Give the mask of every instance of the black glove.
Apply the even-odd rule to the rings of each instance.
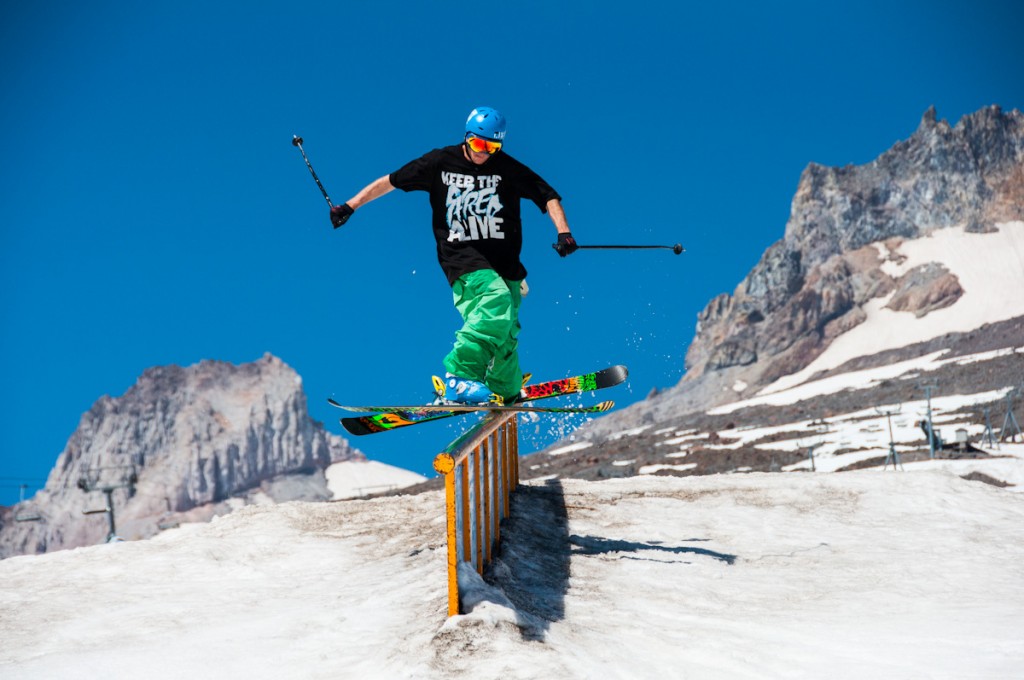
[[[354,213],[354,209],[350,207],[346,202],[340,205],[334,206],[330,209],[330,217],[332,225],[337,228],[346,223],[350,216]]]
[[[558,233],[558,242],[554,246],[555,249],[562,258],[574,252],[578,249],[578,245],[570,232]]]

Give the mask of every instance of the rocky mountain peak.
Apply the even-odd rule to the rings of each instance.
[[[0,517],[0,556],[92,544],[102,541],[106,527],[103,519],[82,512],[103,504],[103,489],[112,487],[119,534],[126,537],[144,537],[157,533],[161,524],[206,518],[260,498],[282,500],[328,496],[322,470],[333,463],[364,456],[310,418],[300,376],[277,357],[267,353],[257,361],[236,365],[220,361],[203,361],[190,367],[164,366],[150,368],[120,397],[103,396],[85,413],[58,460],[43,490],[25,504],[42,511],[46,521],[17,523],[11,521],[20,509]]]
[[[1024,188],[1021,166],[1024,161],[1024,115],[1015,110],[1005,114],[995,105],[964,117],[955,127],[937,118],[933,107],[926,111],[917,130],[908,140],[900,141],[868,165],[834,168],[811,163],[801,176],[783,241],[788,250],[800,251],[805,267],[812,267],[836,253],[854,250],[866,244],[892,237],[916,238],[932,229],[962,224],[975,231],[992,222],[1024,219],[1024,203],[1014,200]]]
[[[732,294],[723,294],[712,300],[698,316],[697,332],[687,354],[685,383],[734,367],[758,367],[744,372],[741,380],[752,389],[807,366],[836,337],[862,321],[865,302],[903,286],[897,302],[902,309],[924,314],[952,303],[959,295],[957,281],[937,270],[922,271],[902,282],[889,277],[883,266],[891,249],[877,245],[922,237],[935,230],[958,226],[973,232],[991,231],[997,223],[1024,219],[1024,115],[992,105],[962,118],[955,127],[938,118],[933,106],[924,113],[917,131],[864,166],[829,167],[811,163],[801,175],[783,238],[771,246]],[[716,393],[713,399],[731,399],[736,395]]]

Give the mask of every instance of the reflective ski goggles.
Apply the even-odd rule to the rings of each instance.
[[[480,153],[485,153],[492,155],[499,151],[502,147],[502,142],[498,141],[494,141],[478,137],[471,134],[467,134],[466,143],[473,152]]]

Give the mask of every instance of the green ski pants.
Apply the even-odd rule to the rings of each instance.
[[[515,395],[521,390],[522,376],[517,351],[520,326],[518,318],[522,298],[519,281],[503,279],[495,270],[485,269],[462,275],[453,286],[453,297],[455,305],[465,323],[456,334],[454,347],[444,360],[445,369],[454,375],[483,382],[496,394],[506,398]]]

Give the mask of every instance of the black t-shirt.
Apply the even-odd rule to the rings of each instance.
[[[389,175],[392,185],[407,192],[417,190],[428,191],[433,214],[432,226],[437,246],[438,260],[450,284],[466,273],[491,268],[504,278],[518,281],[526,277],[526,270],[520,261],[522,234],[520,199],[530,199],[545,213],[548,200],[560,198],[559,194],[533,171],[501,150],[480,166],[464,157],[462,144],[432,150]]]

